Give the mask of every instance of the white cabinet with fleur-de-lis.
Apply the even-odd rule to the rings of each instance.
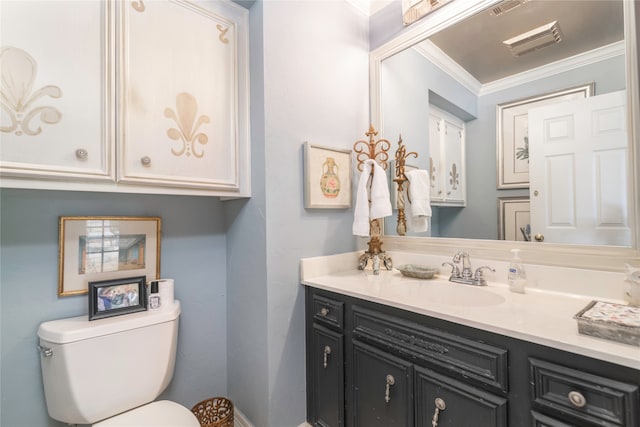
[[[86,2],[2,2],[2,89],[3,107],[0,167],[2,186],[100,191],[206,195],[250,197],[248,38],[248,10],[228,1],[168,0],[97,0]],[[42,32],[48,22],[53,22],[50,31]]]
[[[0,3],[1,30],[0,63],[1,71],[2,115],[0,121],[0,169],[3,184],[13,177],[22,177],[37,182],[42,179],[72,180],[76,179],[113,182],[115,174],[111,108],[112,63],[108,53],[112,48],[113,18],[109,3],[95,1],[84,2],[72,1],[35,2],[4,1]]]
[[[465,126],[463,121],[456,117],[431,105],[430,104],[429,121],[429,159],[430,191],[431,205],[436,206],[466,206],[466,178],[465,155]]]

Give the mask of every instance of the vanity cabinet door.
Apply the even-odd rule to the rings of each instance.
[[[313,328],[310,360],[311,380],[311,385],[308,389],[310,396],[310,405],[309,412],[311,416],[309,421],[315,426],[330,427],[344,426],[344,407],[345,403],[344,392],[345,388],[344,381],[344,359],[343,334],[333,331],[314,323]]]
[[[416,425],[420,427],[429,427],[433,426],[444,427],[479,426],[486,427],[506,427],[508,422],[507,417],[507,400],[479,389],[424,368],[416,367],[415,372],[416,381],[415,396],[417,418]]]
[[[246,65],[246,40],[241,29],[247,25],[246,10],[230,2],[152,1],[137,1],[120,2],[121,35],[120,46],[121,77],[119,88],[120,103],[119,140],[120,149],[118,178],[119,182],[239,192],[243,176],[248,185],[248,148],[246,106],[239,88],[246,90],[246,74],[242,72]]]
[[[108,1],[54,1],[42,2],[20,1],[1,1],[0,5],[2,96],[2,114],[0,130],[0,174],[3,179],[2,186],[11,186],[8,181],[17,178],[57,180],[115,181],[114,163],[113,128],[109,91],[112,74],[110,53],[112,46],[113,28],[112,3]]]
[[[395,426],[402,427],[413,426],[413,369],[412,364],[361,342],[353,340],[353,418],[354,426],[365,427],[390,427]]]

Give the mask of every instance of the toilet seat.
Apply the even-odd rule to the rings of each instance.
[[[200,427],[199,421],[191,411],[175,402],[165,400],[153,402],[123,413],[119,415],[112,417],[93,425],[93,427],[130,427],[134,426],[139,427],[165,426],[186,427]]]

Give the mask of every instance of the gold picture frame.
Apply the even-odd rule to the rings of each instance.
[[[58,296],[67,296],[88,294],[89,282],[120,279],[135,276],[145,276],[147,281],[160,278],[161,217],[95,216],[60,216],[59,221]]]
[[[304,207],[319,209],[343,209],[351,207],[352,199],[352,150],[326,147],[305,142],[304,147]]]
[[[497,105],[496,109],[497,125],[497,179],[497,189],[529,188],[528,151],[528,111],[533,108],[544,106],[563,101],[586,98],[594,95],[595,83],[590,83],[542,95],[541,95]]]

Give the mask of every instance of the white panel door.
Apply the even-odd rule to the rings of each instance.
[[[0,172],[3,177],[20,177],[44,179],[115,181],[112,108],[110,92],[113,74],[110,52],[112,48],[112,2],[99,0],[67,1],[0,1],[1,33],[1,45],[0,50],[2,106],[0,133]]]
[[[631,234],[628,222],[629,214],[627,178],[628,172],[628,157],[626,123],[626,92],[616,92],[579,100],[529,110],[530,189],[532,237],[540,234],[547,242],[629,246],[631,242]]]

